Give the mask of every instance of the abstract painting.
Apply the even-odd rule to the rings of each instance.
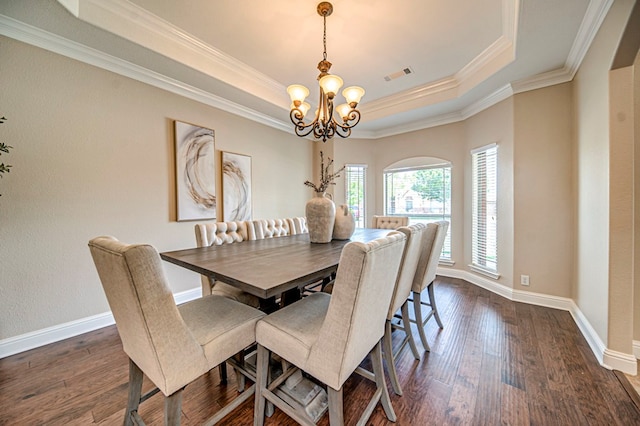
[[[175,120],[175,138],[177,205],[177,221],[212,219],[216,219],[215,168],[215,153],[214,134],[213,130]]]
[[[252,205],[251,192],[251,157],[244,155],[227,152],[222,152],[222,177],[223,199],[223,209],[224,221],[240,221],[251,220]]]

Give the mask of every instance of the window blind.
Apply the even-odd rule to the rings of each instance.
[[[361,165],[347,164],[345,167],[345,194],[346,202],[354,216],[356,225],[359,228],[364,228],[366,223],[365,199],[366,189],[366,165]]]
[[[491,272],[497,273],[498,260],[497,255],[497,145],[491,145],[484,148],[472,151],[472,265]]]

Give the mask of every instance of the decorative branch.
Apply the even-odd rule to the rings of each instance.
[[[8,164],[0,163],[0,178],[2,178],[4,173],[9,173],[12,166]],[[3,152],[8,154],[13,147],[8,145],[3,142],[0,142],[0,155],[2,155],[1,153]],[[6,123],[4,122],[7,121],[6,117],[2,116],[4,117],[0,117],[0,124]]]
[[[334,173],[330,173],[329,170],[334,161],[334,160],[328,157],[329,162],[325,167],[324,160],[324,154],[320,150],[321,162],[320,184],[318,186],[312,182],[308,180],[304,182],[304,185],[311,187],[316,192],[324,193],[328,189],[329,185],[335,185],[334,179],[340,177],[340,173],[346,168],[344,166]]]

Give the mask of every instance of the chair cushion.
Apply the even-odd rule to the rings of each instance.
[[[211,367],[215,366],[229,358],[255,341],[255,326],[257,321],[265,315],[263,312],[225,297],[211,295],[180,305],[178,308],[185,324],[195,339],[201,346]]]
[[[288,361],[303,369],[312,345],[317,339],[328,309],[331,297],[328,293],[314,293],[263,318],[256,326],[256,341],[263,346],[276,353]]]
[[[256,308],[260,306],[259,298],[251,294],[245,292],[238,288],[226,283],[219,281],[215,281],[212,290],[212,295],[222,296]]]

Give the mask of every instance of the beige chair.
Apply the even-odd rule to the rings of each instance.
[[[195,224],[195,231],[197,247],[201,247],[216,246],[246,241],[248,238],[247,223],[242,221],[237,222],[221,222],[201,224]],[[260,306],[260,302],[258,298],[231,285],[220,281],[217,281],[210,277],[203,275],[201,277],[203,297],[210,294],[227,297],[256,308]]]
[[[427,229],[425,224],[416,224],[406,227],[400,227],[397,231],[405,234],[407,239],[397,280],[395,285],[395,289],[387,315],[383,345],[384,356],[394,391],[397,395],[402,395],[402,391],[395,366],[395,360],[408,342],[416,361],[420,358],[411,330],[408,301],[411,292],[413,280],[419,260],[422,238]],[[406,335],[394,353],[392,343],[392,334],[394,330],[402,330]],[[394,323],[395,314],[401,310],[400,323]]]
[[[383,216],[373,215],[373,228],[382,229],[396,229],[402,226],[408,226],[409,222],[409,217],[405,216]]]
[[[260,219],[252,221],[255,229],[255,239],[262,239],[276,237],[287,236],[291,234],[288,221],[285,219]]]
[[[290,233],[292,235],[296,235],[308,233],[308,229],[305,217],[295,217],[291,218],[286,219],[289,225]]]
[[[248,240],[247,222],[243,221],[232,221],[228,222],[220,222],[201,224],[196,224],[195,229],[196,241],[197,247],[205,247],[242,242]],[[201,275],[202,293],[203,297],[211,294],[226,297],[256,308],[260,307],[260,302],[259,298],[243,291],[234,286],[205,275]],[[219,374],[221,379],[221,383],[226,384],[227,380],[227,372],[226,363],[219,364]],[[245,385],[244,376],[236,370],[236,375],[238,386],[238,391],[243,392]]]
[[[374,373],[364,373],[365,377],[375,380],[377,389],[361,418],[359,425],[365,423],[380,400],[388,420],[395,421],[395,414],[391,405],[384,378],[381,353],[381,340],[384,334],[386,316],[394,289],[406,239],[404,234],[395,232],[366,244],[358,242],[349,242],[342,251],[333,294],[315,293],[266,317],[256,325],[258,348],[256,395],[254,425],[263,425],[266,399],[301,424],[310,425],[313,421],[306,412],[278,397],[276,388],[297,370],[292,368],[268,385],[267,381],[270,351],[327,385],[330,425],[343,425],[343,385],[349,376],[355,371],[366,356],[371,353]]]
[[[89,248],[114,317],[124,350],[129,358],[129,394],[124,425],[144,424],[138,413],[139,404],[159,390],[165,397],[164,425],[176,425],[180,424],[182,392],[185,386],[255,342],[255,324],[265,314],[255,309],[227,298],[216,296],[208,296],[177,306],[164,275],[160,257],[156,250],[148,245],[126,245],[111,237],[98,237],[89,241]],[[210,420],[214,424],[253,394],[254,386],[215,414]],[[158,389],[141,397],[143,375],[147,376]]]
[[[436,276],[436,272],[445,238],[449,227],[449,221],[439,221],[428,225],[432,230],[427,237],[423,239],[423,245],[421,251],[421,255],[412,286],[415,320],[423,346],[426,351],[431,351],[427,341],[424,329],[426,324],[431,317],[435,317],[438,326],[442,329],[443,325],[438,312],[435,299],[434,288],[434,281]],[[428,291],[429,302],[421,301],[421,294],[426,288]],[[429,310],[423,317],[422,306],[428,306]]]

